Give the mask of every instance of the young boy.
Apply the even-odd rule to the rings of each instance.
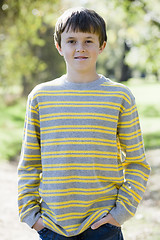
[[[116,83],[96,73],[96,62],[99,54],[103,52],[107,40],[105,22],[95,11],[81,8],[67,10],[58,20],[55,29],[55,44],[60,54],[64,57],[66,64],[66,74],[55,80],[39,85],[29,94],[26,115],[24,139],[20,163],[18,168],[19,180],[19,205],[20,219],[38,232],[41,239],[57,239],[62,240],[67,239],[76,240],[80,239],[89,240],[122,240],[121,225],[128,219],[133,216],[145,190],[150,170],[145,158],[142,137],[134,98],[130,90],[121,84]]]

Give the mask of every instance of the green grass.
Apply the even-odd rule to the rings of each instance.
[[[142,129],[145,146],[146,149],[152,148],[156,148],[160,147],[160,83],[148,83],[150,82],[132,80],[133,81],[129,81],[126,85],[130,88],[134,95],[135,96],[139,114],[141,127]]]
[[[0,160],[5,160],[5,159],[9,160],[13,160],[20,152],[22,141],[23,131],[25,112],[25,101],[21,99],[20,101],[15,104],[10,106],[0,105],[0,116],[1,114],[0,121],[0,133],[1,131],[0,138],[0,143],[1,141],[0,148]]]

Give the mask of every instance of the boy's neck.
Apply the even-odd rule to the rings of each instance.
[[[101,77],[95,72],[94,72],[90,74],[82,73],[73,73],[75,74],[71,73],[73,74],[67,73],[66,76],[66,80],[70,82],[77,83],[88,83],[96,80]]]

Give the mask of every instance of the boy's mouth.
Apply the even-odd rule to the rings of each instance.
[[[78,57],[74,57],[74,59],[83,60],[88,59],[88,57],[84,56],[76,56]]]

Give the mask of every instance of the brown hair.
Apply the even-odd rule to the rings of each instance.
[[[106,25],[104,19],[95,12],[94,10],[90,10],[85,8],[72,8],[67,10],[59,17],[59,18],[55,26],[55,30],[54,37],[55,45],[57,42],[60,48],[61,46],[61,35],[66,29],[67,33],[70,29],[75,32],[79,31],[82,32],[86,32],[95,33],[99,36],[100,48],[105,40],[107,42]]]

